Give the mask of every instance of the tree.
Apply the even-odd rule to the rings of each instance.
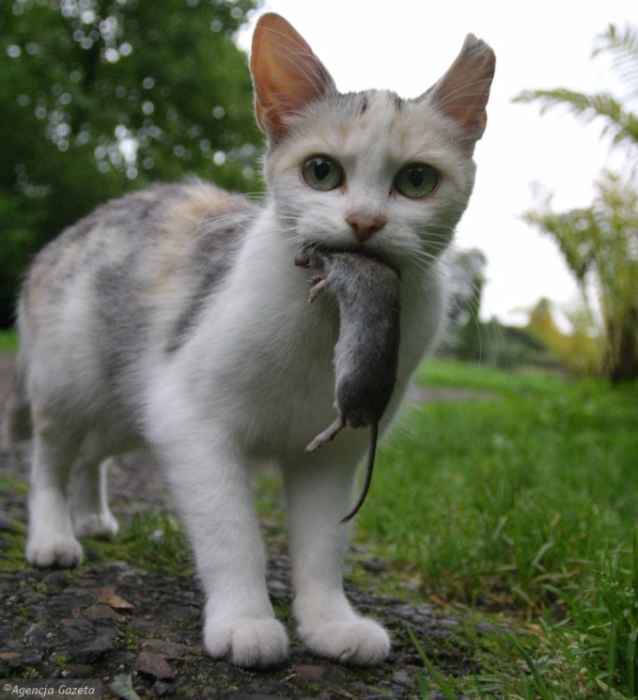
[[[466,250],[457,250],[450,258],[449,282],[450,286],[450,311],[449,326],[443,342],[444,349],[463,360],[480,360],[482,342],[479,315],[485,278],[485,269],[487,265],[487,259],[484,253],[477,248]]]
[[[580,307],[569,309],[560,309],[570,322],[571,331],[568,335],[561,331],[555,319],[555,306],[548,298],[541,298],[535,306],[529,310],[529,317],[528,322],[524,329],[530,336],[539,342],[559,361],[562,368],[567,370],[573,375],[580,377],[600,375],[602,361],[598,336],[591,332],[593,327],[590,316],[586,308]]]
[[[614,383],[638,378],[638,179],[636,169],[629,164],[624,174],[605,171],[596,184],[596,195],[591,207],[556,213],[551,209],[551,196],[542,201],[536,210],[528,211],[523,218],[554,239],[587,300],[590,284],[595,286],[603,319],[602,337],[605,343],[606,372]],[[586,120],[602,119],[605,134],[611,135],[613,146],[627,149],[628,161],[636,156],[638,148],[638,116],[629,110],[621,100],[607,93],[583,94],[562,88],[554,90],[525,91],[515,99],[520,102],[540,101],[544,110],[564,105],[577,116]],[[594,55],[604,52],[611,56],[614,70],[627,90],[627,101],[638,97],[638,31],[630,26],[621,31],[612,25],[598,38]]]
[[[246,58],[233,42],[233,36],[255,4],[255,0],[164,0],[160,3],[137,0],[16,0],[0,5],[0,248],[0,327],[10,325],[17,284],[26,263],[38,248],[102,201],[157,179],[178,179],[190,172],[214,180],[226,187],[243,190],[257,186],[252,166],[262,140],[253,118],[251,83]]]

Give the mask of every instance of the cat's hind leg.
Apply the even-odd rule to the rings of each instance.
[[[343,564],[348,542],[349,526],[340,522],[352,505],[356,459],[349,460],[337,459],[337,453],[333,446],[326,446],[323,450],[306,455],[299,463],[286,466],[284,474],[295,594],[294,610],[298,623],[299,636],[308,648],[316,654],[346,664],[369,666],[382,662],[389,653],[390,643],[388,635],[381,625],[372,620],[361,617],[352,607],[346,598],[343,588]]]
[[[73,471],[70,487],[70,496],[73,526],[76,537],[95,536],[108,536],[116,534],[119,529],[118,522],[109,509],[107,491],[107,473],[113,458],[103,460],[97,459],[85,460],[81,458]]]
[[[79,452],[80,438],[77,434],[66,431],[64,427],[51,420],[39,420],[35,423],[32,461],[31,488],[29,498],[29,531],[26,548],[26,558],[29,563],[41,567],[55,566],[70,567],[79,564],[82,559],[82,548],[74,534],[68,494],[68,488],[70,472]]]

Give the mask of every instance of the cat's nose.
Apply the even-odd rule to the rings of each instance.
[[[346,221],[351,227],[358,242],[362,244],[368,240],[378,231],[383,228],[386,223],[386,217],[380,214],[352,213],[346,217]]]

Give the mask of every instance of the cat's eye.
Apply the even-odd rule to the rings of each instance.
[[[412,163],[403,167],[397,174],[393,183],[395,189],[406,197],[415,199],[422,198],[430,194],[437,188],[440,178],[438,173],[432,166],[422,163]]]
[[[302,177],[309,186],[315,189],[325,191],[336,189],[342,185],[344,180],[344,173],[340,164],[332,158],[317,155],[310,158],[305,161],[301,168]]]

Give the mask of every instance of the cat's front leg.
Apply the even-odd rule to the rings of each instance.
[[[340,452],[331,446],[306,456],[301,462],[285,466],[285,482],[295,595],[294,608],[300,637],[309,649],[318,655],[347,664],[368,666],[378,664],[387,657],[390,647],[389,637],[384,628],[373,620],[361,617],[347,601],[343,588],[343,564],[349,536],[349,526],[339,522],[351,509],[356,460],[344,463],[335,456]]]
[[[212,658],[224,658],[241,667],[263,668],[280,663],[287,658],[288,642],[284,627],[275,618],[266,585],[266,559],[246,472],[246,464],[239,449],[230,440],[209,425],[198,425],[198,421],[186,421],[181,427],[155,432],[155,446],[164,463],[196,557],[197,571],[206,595],[204,630],[204,646]]]

